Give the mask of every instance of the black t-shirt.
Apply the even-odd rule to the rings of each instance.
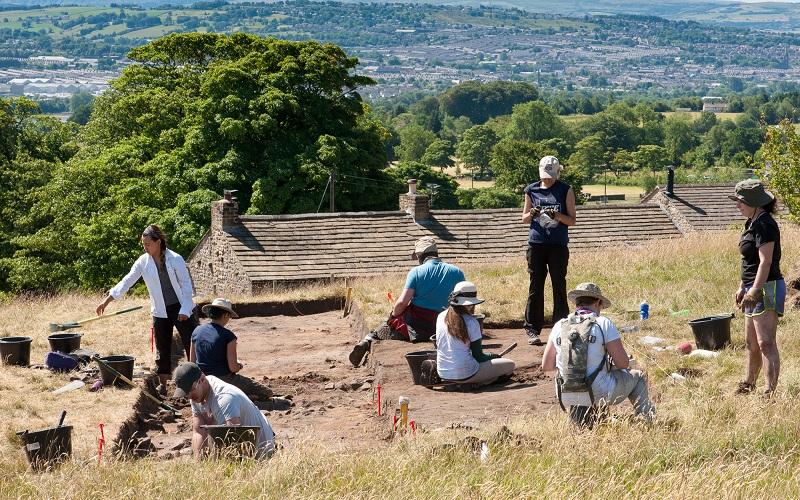
[[[767,281],[773,281],[782,278],[779,265],[781,257],[780,231],[777,223],[769,213],[764,212],[752,221],[748,220],[745,224],[745,228],[740,240],[739,247],[742,258],[741,279],[745,285],[751,285],[755,280],[760,260],[758,252],[758,248],[767,243],[774,242],[773,256]]]

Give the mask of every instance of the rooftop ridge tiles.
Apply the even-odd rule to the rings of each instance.
[[[406,211],[377,211],[355,212],[314,213],[294,214],[262,215],[240,215],[239,218],[242,222],[256,222],[263,221],[286,220],[312,219],[325,218],[356,218],[379,217],[412,217]]]

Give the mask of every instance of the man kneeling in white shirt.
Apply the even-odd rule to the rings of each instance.
[[[254,426],[260,427],[256,439],[256,458],[270,457],[274,450],[274,436],[271,426],[266,418],[255,405],[240,389],[213,376],[205,376],[196,363],[183,363],[175,370],[174,379],[177,388],[174,397],[188,397],[191,401],[193,420],[193,429],[192,446],[195,458],[201,458],[207,445],[208,432],[203,425]]]

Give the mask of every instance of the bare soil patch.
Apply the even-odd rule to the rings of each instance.
[[[516,340],[520,345],[509,355],[517,364],[517,370],[509,381],[486,387],[474,392],[450,392],[413,385],[410,372],[404,355],[408,352],[432,348],[431,344],[413,344],[397,341],[376,342],[368,365],[357,368],[351,366],[347,358],[353,343],[359,339],[357,320],[341,317],[340,310],[305,316],[247,317],[232,321],[229,326],[237,334],[240,357],[245,366],[242,373],[270,386],[276,395],[291,399],[293,407],[283,410],[272,409],[269,402],[257,402],[273,426],[279,446],[289,448],[300,442],[309,441],[332,450],[344,450],[380,447],[391,439],[392,421],[400,395],[411,398],[411,416],[420,432],[450,426],[479,426],[506,422],[519,414],[546,411],[556,405],[550,379],[542,373],[539,364],[543,347],[528,347],[521,330],[487,330],[487,345],[496,346],[491,350],[498,352]],[[133,447],[139,455],[152,453],[165,459],[188,455],[191,433],[189,408],[183,404],[180,416],[175,421],[151,407],[137,417],[140,431],[136,438],[145,444]],[[377,415],[377,384],[382,392],[382,417]]]

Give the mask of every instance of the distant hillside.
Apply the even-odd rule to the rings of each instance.
[[[447,6],[462,5],[476,6],[481,5],[502,8],[518,8],[533,12],[570,16],[627,14],[662,17],[673,20],[690,20],[727,26],[766,30],[789,31],[800,31],[800,9],[797,5],[798,0],[775,2],[742,2],[726,0],[663,0],[656,2],[641,0],[574,0],[570,1],[538,0],[502,0],[488,2],[484,0],[417,0],[384,2],[375,0],[341,0],[348,3],[412,3]],[[0,0],[0,8],[6,9],[16,6],[78,5],[109,6],[112,0]],[[115,3],[150,7],[166,5],[185,6],[199,3],[195,0],[145,0],[131,1],[123,0]],[[217,3],[209,1],[200,3]]]
[[[410,3],[420,3],[440,5],[491,5],[500,8],[515,7],[530,11],[571,16],[606,14],[630,14],[662,17],[674,20],[690,20],[715,24],[756,29],[788,31],[800,31],[800,9],[795,2],[740,2],[724,0],[662,0],[657,2],[641,0],[580,0],[564,1],[542,0],[504,0],[488,2],[480,0],[415,0]],[[355,3],[371,0],[343,0]]]

